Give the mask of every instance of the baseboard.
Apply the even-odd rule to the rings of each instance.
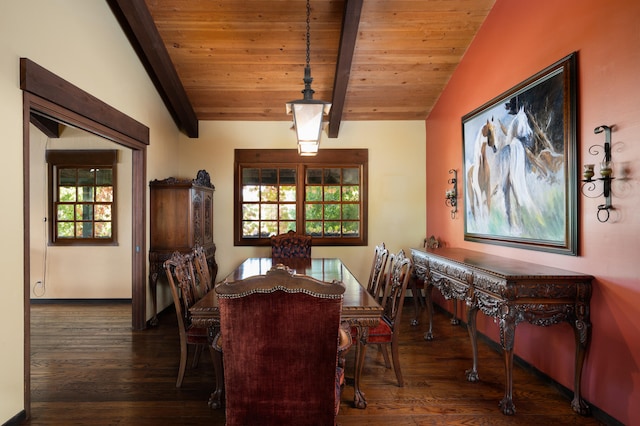
[[[15,416],[3,423],[3,426],[17,426],[23,423],[26,419],[26,412],[27,411],[23,410],[16,414]]]
[[[115,298],[93,299],[39,299],[30,299],[30,304],[92,304],[90,303],[101,304],[109,303],[116,304],[131,304],[133,299],[127,298]]]

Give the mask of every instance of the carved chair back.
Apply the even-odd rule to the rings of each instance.
[[[380,303],[382,296],[383,281],[385,277],[385,270],[389,254],[384,242],[375,247],[374,255],[371,269],[367,286],[367,291]]]
[[[272,258],[311,258],[312,237],[308,235],[299,234],[291,230],[286,233],[272,236],[270,240],[272,249]]]
[[[407,286],[413,270],[413,264],[410,258],[406,257],[404,250],[400,250],[397,254],[391,254],[389,257],[389,267],[385,279],[381,304],[384,308],[383,319],[390,324],[395,333],[397,320],[401,317]]]
[[[208,292],[213,288],[213,280],[210,272],[209,265],[207,259],[205,250],[203,246],[198,245],[193,248],[193,263],[198,276],[198,284],[200,296],[201,297]]]

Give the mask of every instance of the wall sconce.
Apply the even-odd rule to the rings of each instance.
[[[584,164],[583,167],[582,193],[589,198],[596,198],[602,196],[605,198],[605,203],[598,206],[597,217],[599,221],[603,223],[608,221],[610,216],[610,210],[613,210],[611,184],[613,179],[612,172],[611,149],[611,132],[612,126],[601,125],[594,129],[594,134],[605,133],[605,140],[604,145],[592,145],[589,149],[590,155],[600,155],[600,149],[603,149],[604,155],[602,160],[599,165],[599,173],[600,177],[594,178],[595,174],[595,164]],[[602,182],[602,190],[597,192],[598,182]]]
[[[454,169],[450,169],[449,173],[455,176],[452,178],[448,179],[448,184],[452,185],[451,189],[446,190],[445,195],[445,205],[452,208],[451,213],[451,218],[454,219],[458,210],[457,205],[457,198],[458,194],[457,187],[457,171]]]

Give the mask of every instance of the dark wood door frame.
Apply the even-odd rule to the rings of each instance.
[[[27,418],[30,417],[30,230],[29,204],[30,184],[30,122],[33,115],[43,116],[53,121],[71,125],[107,139],[132,150],[132,328],[138,330],[146,328],[146,268],[147,262],[146,251],[146,149],[149,143],[149,129],[140,123],[29,60],[25,58],[20,58],[20,86],[23,91],[23,145],[24,255],[24,329],[25,409]]]

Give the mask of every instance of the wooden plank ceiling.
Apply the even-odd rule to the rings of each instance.
[[[142,60],[179,127],[191,137],[197,137],[197,121],[202,120],[292,120],[285,113],[285,102],[302,98],[304,68],[306,57],[306,0],[107,0]],[[341,120],[422,120],[426,118],[476,33],[496,0],[311,0],[310,45],[310,60],[314,98],[333,102],[328,133],[330,137],[337,137]]]

